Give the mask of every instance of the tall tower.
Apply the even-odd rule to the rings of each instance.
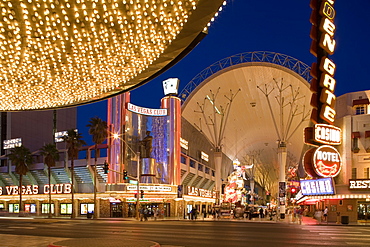
[[[167,109],[169,117],[167,125],[168,143],[167,147],[168,153],[168,157],[169,183],[172,185],[181,185],[181,169],[180,156],[181,150],[180,146],[181,128],[181,99],[177,97],[178,88],[179,84],[179,79],[175,78],[170,78],[162,82],[163,84],[164,92],[166,96],[161,100],[161,108]]]
[[[125,144],[124,140],[125,136],[125,130],[126,120],[125,118],[127,109],[126,108],[126,103],[130,101],[130,93],[124,93],[114,97],[108,99],[108,118],[107,116],[108,124],[108,161],[110,168],[115,171],[119,171],[119,173],[115,172],[108,172],[108,183],[122,183],[123,179],[122,175],[124,168],[124,157]]]

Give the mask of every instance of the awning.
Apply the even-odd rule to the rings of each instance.
[[[360,138],[360,132],[352,132],[352,138]]]
[[[353,100],[353,106],[359,105],[363,105],[370,104],[369,99],[367,98],[365,99],[361,99]]]
[[[366,138],[370,137],[370,131],[365,131],[365,138]]]

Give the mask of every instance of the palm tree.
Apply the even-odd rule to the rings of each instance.
[[[74,129],[69,129],[71,130],[67,130],[67,135],[63,137],[63,139],[66,143],[67,153],[68,153],[68,157],[71,161],[71,177],[72,197],[72,207],[71,218],[75,218],[74,211],[74,164],[74,160],[78,158],[78,152],[79,148],[83,145],[86,145],[86,141],[82,140],[82,135],[79,133]]]
[[[54,167],[56,163],[57,160],[59,160],[59,154],[58,149],[57,149],[55,144],[46,144],[40,149],[41,153],[44,157],[44,162],[48,167],[48,174],[49,192],[49,218],[53,217],[52,216],[51,207],[51,167]]]
[[[27,165],[31,165],[33,161],[31,151],[27,148],[22,145],[23,146],[12,148],[14,149],[10,149],[10,153],[7,156],[15,167],[15,172],[20,176],[18,189],[20,198],[19,203],[20,216],[21,216],[22,208],[22,189],[23,175],[26,175],[29,170]]]
[[[93,142],[95,143],[95,149],[94,170],[94,218],[98,217],[97,216],[96,210],[96,203],[97,183],[97,167],[98,149],[98,145],[103,143],[107,138],[108,133],[107,130],[108,129],[107,122],[98,117],[94,117],[90,119],[89,124],[85,126],[90,128],[89,129],[89,134],[92,135]]]

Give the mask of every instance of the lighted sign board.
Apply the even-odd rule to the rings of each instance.
[[[154,186],[140,185],[139,188],[139,190],[150,191],[166,192],[170,192],[172,191],[172,187],[168,186]],[[126,187],[128,191],[137,191],[137,186],[135,185],[129,185]]]
[[[209,155],[202,151],[201,152],[201,159],[207,162],[209,161]]]
[[[197,196],[207,198],[214,198],[216,197],[216,193],[217,192],[204,189],[188,186],[186,188],[185,194],[188,195],[193,196]]]
[[[54,136],[54,139],[56,143],[62,142],[64,141],[63,137],[68,136],[68,131],[58,131],[60,132],[56,132]],[[74,129],[75,132],[78,133],[78,129]]]
[[[65,141],[63,139],[63,137],[68,135],[68,133],[67,135],[68,131],[59,131],[61,132],[56,132],[55,135],[55,141],[56,143],[61,142]]]
[[[172,95],[170,94],[177,95],[178,93],[178,89],[180,80],[177,78],[170,78],[162,82],[165,96],[166,95]]]
[[[188,150],[189,146],[188,145],[188,141],[180,137],[180,146],[186,150]]]
[[[335,190],[332,178],[322,178],[318,179],[306,180],[301,180],[300,182],[301,190],[302,194],[306,196],[319,195],[333,195],[335,194]]]
[[[335,14],[334,4],[336,0],[318,0],[316,1],[311,1],[312,14],[310,20],[313,25],[311,30],[310,37],[313,38],[310,51],[313,55],[317,57],[317,63],[312,64],[311,74],[313,77],[311,84],[311,90],[314,92],[311,99],[311,104],[314,108],[312,112],[311,119],[314,123],[318,123],[321,120],[330,124],[334,122],[336,114],[334,107],[336,98],[334,92],[336,84],[334,77],[336,69],[336,64],[327,57],[335,53],[336,43],[334,36],[336,29],[334,22]]]
[[[338,175],[341,169],[342,164],[341,157],[338,151],[333,147],[328,145],[324,145],[317,148],[313,148],[308,150],[304,155],[303,163],[306,173],[313,177],[318,177],[316,176],[325,177],[334,177]]]
[[[167,109],[156,109],[146,108],[134,105],[130,103],[127,103],[127,109],[132,112],[143,115],[154,116],[167,116]]]
[[[323,145],[316,149],[313,159],[317,174],[323,177],[334,177],[338,175],[341,169],[341,157],[338,151],[333,147],[327,145]]]
[[[349,189],[352,190],[370,190],[370,179],[350,179],[349,182]]]
[[[44,185],[43,190],[43,194],[50,194],[48,193],[55,194],[67,194],[71,193],[72,189],[72,185],[70,183],[66,183],[64,184],[53,184],[49,185],[49,184]],[[42,194],[40,190],[38,185],[23,185],[22,188],[22,195],[31,195]],[[0,195],[19,195],[19,186],[6,186],[4,190],[3,187],[0,187]]]
[[[15,139],[4,140],[3,143],[3,149],[12,149],[10,148],[20,147],[22,144],[22,139],[20,138],[13,138]]]
[[[324,124],[316,124],[314,127],[314,137],[315,141],[323,144],[336,145],[340,145],[341,143],[341,129],[338,127],[332,125]]]

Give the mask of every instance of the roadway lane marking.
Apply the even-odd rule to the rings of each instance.
[[[344,242],[348,245],[362,246],[366,246],[369,244],[366,242]]]
[[[357,240],[358,242],[359,238],[357,237],[330,237],[331,239],[344,240],[348,241],[349,240]],[[365,237],[361,238],[361,240],[366,241],[370,241],[370,237]]]
[[[350,235],[352,236],[354,234],[358,234],[359,236],[363,236],[363,233],[361,232],[349,232],[351,233],[345,232],[347,233],[319,233],[319,235],[328,235],[326,236],[335,235]]]
[[[10,226],[7,228],[16,229],[35,229],[38,227],[24,226]]]

